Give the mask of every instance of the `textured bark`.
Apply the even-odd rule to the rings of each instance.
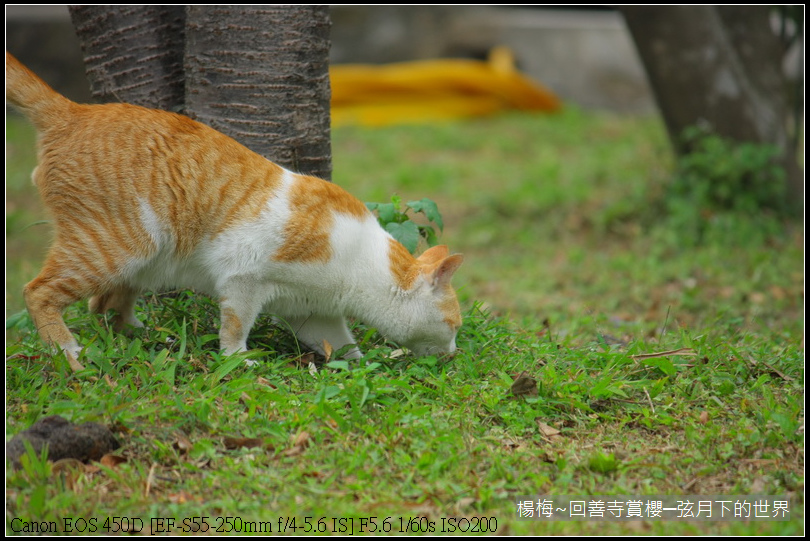
[[[693,6],[623,6],[621,10],[636,44],[674,147],[681,154],[689,152],[680,139],[684,129],[695,124],[708,125],[716,134],[736,140],[775,145],[783,151],[783,163],[788,175],[788,188],[792,202],[803,201],[804,182],[790,144],[789,131],[790,111],[786,100],[787,84],[780,70],[781,56],[778,39],[769,27],[768,8],[763,6],[718,7],[693,4]]]
[[[104,102],[124,102],[178,112],[182,111],[184,92],[183,62],[185,19],[185,6],[154,6],[88,5],[84,6],[70,6],[71,17],[83,50],[87,75],[94,97]]]
[[[329,115],[330,97],[328,65],[330,20],[327,6],[221,6],[200,5],[187,7],[185,64],[186,84],[186,114],[238,140],[253,150],[292,170],[329,179],[331,174],[330,119]]]
[[[331,178],[330,97],[328,66],[330,21],[328,6],[71,6],[71,16],[84,52],[86,69],[94,96],[103,101],[127,102],[186,114],[232,137],[253,150],[290,169],[327,179]]]

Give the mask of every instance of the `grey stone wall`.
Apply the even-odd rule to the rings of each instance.
[[[452,57],[484,58],[488,50],[497,45],[507,45],[514,51],[520,69],[558,94],[564,101],[588,108],[606,109],[624,112],[647,112],[655,110],[644,72],[621,16],[614,11],[607,11],[451,6],[333,6],[332,11],[332,62],[384,63],[423,58]],[[66,6],[6,6],[7,48],[53,85],[77,101],[90,101],[78,41],[73,33]]]

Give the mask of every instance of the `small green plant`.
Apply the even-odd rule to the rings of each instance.
[[[437,237],[436,226],[440,232],[444,229],[441,215],[435,202],[427,198],[417,201],[407,202],[403,208],[402,201],[399,196],[393,195],[390,203],[365,203],[372,212],[376,212],[380,225],[407,248],[411,253],[415,253],[422,238],[431,246],[437,245]],[[413,221],[410,214],[417,214],[422,213],[430,223],[423,224]]]
[[[679,158],[673,183],[670,192],[670,197],[686,200],[700,212],[733,211],[752,214],[767,210],[782,210],[785,198],[785,171],[776,162],[779,152],[775,146],[744,142],[737,142],[717,135],[702,127],[694,126],[684,131],[683,143],[690,151]]]
[[[665,220],[661,222],[664,228],[658,231],[666,237],[676,230],[680,245],[699,245],[712,240],[727,243],[762,241],[782,231],[780,219],[786,210],[785,172],[778,162],[778,150],[772,146],[731,140],[717,135],[702,127],[694,126],[684,131],[682,138],[683,144],[690,151],[679,158],[664,200]]]
[[[616,457],[614,453],[606,454],[598,452],[589,459],[588,468],[592,471],[603,474],[607,474],[618,471],[620,462]]]

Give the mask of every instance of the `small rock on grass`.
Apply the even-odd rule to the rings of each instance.
[[[6,458],[16,467],[20,467],[19,458],[27,452],[23,441],[28,441],[38,456],[44,446],[48,445],[48,459],[54,462],[61,459],[72,458],[85,463],[92,460],[99,460],[106,454],[121,447],[111,432],[101,424],[89,422],[79,425],[70,422],[58,415],[41,418],[29,428],[17,434],[6,445]]]

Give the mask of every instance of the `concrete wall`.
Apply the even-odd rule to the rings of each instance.
[[[565,101],[587,108],[607,109],[624,112],[648,112],[655,109],[639,59],[620,15],[612,11],[572,10],[453,6],[334,6],[332,12],[332,61],[380,63],[432,57],[483,57],[494,45],[508,45],[515,53],[520,69],[553,90]],[[86,102],[89,98],[78,41],[73,33],[66,6],[6,6],[7,47],[34,70],[73,99]]]
[[[370,8],[359,6],[337,6],[332,9],[333,29],[332,61],[336,63],[355,62],[379,63],[424,58],[456,56],[482,58],[495,45],[508,45],[515,53],[520,69],[544,84],[567,101],[586,108],[606,109],[624,112],[650,112],[655,108],[642,65],[621,15],[614,11],[484,7],[382,6]]]
[[[89,86],[85,76],[84,65],[80,45],[71,24],[67,6],[41,6],[6,6],[6,49],[55,88],[73,100],[86,103],[91,100]]]

